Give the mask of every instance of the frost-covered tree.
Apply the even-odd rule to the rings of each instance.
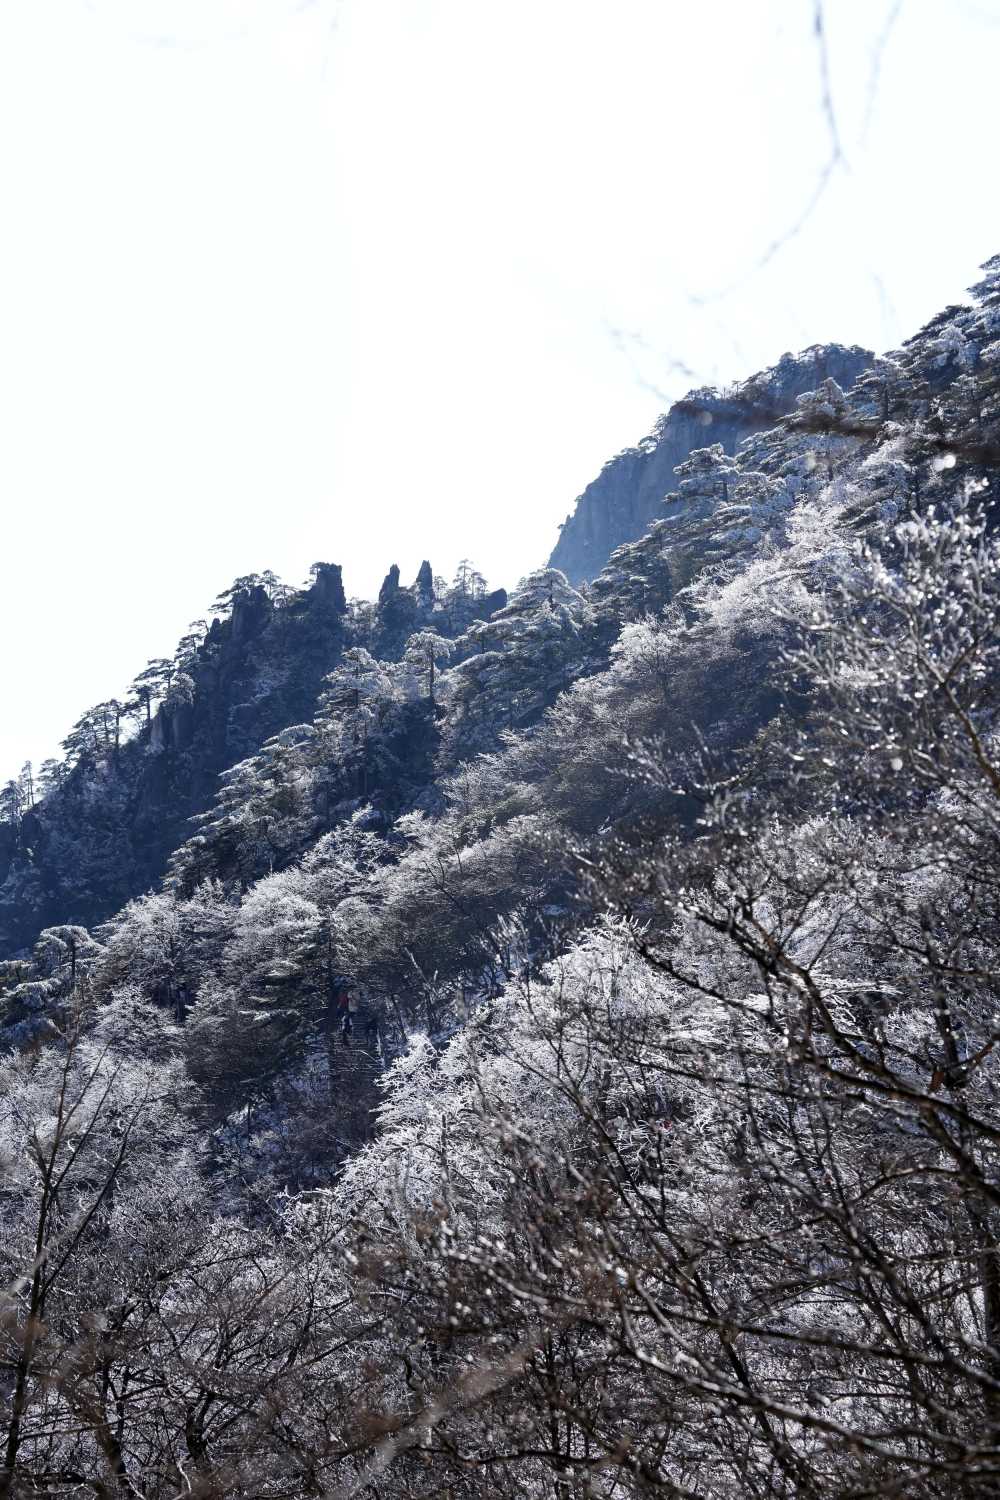
[[[119,1323],[137,1313],[120,1278],[127,1256],[125,1228],[139,1215],[160,1216],[157,1204],[197,1190],[191,1183],[180,1189],[186,1130],[176,1108],[183,1081],[170,1065],[117,1057],[100,1031],[84,1033],[78,1016],[71,1015],[58,1045],[4,1060],[0,1127],[6,1179],[3,1208],[3,1263],[4,1301],[2,1362],[9,1401],[4,1427],[0,1495],[22,1494],[49,1484],[75,1450],[90,1448],[105,1484],[119,1489],[128,1474],[108,1376]]]
[[[477,746],[496,744],[497,730],[523,725],[541,713],[570,682],[587,654],[586,630],[593,618],[590,606],[557,569],[541,569],[521,581],[507,605],[482,622],[473,625],[457,644],[457,664],[448,676],[449,704],[457,721],[451,733],[468,735]]]
[[[328,800],[340,789],[341,796],[367,800],[386,733],[391,726],[401,697],[399,673],[391,665],[378,660],[362,647],[347,649],[336,670],[328,676],[317,713],[316,728],[327,772]]]

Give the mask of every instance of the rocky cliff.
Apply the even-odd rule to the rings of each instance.
[[[776,365],[728,389],[702,388],[691,392],[660,418],[650,436],[611,459],[579,498],[564,524],[548,565],[563,571],[574,585],[595,578],[617,546],[640,538],[660,515],[663,497],[675,487],[674,470],[695,449],[719,442],[729,454],[749,435],[766,428],[795,407],[796,398],[831,377],[844,387],[849,387],[873,359],[871,353],[859,347],[833,344],[812,346],[795,355],[785,354]]]
[[[43,926],[69,922],[92,926],[161,879],[169,856],[190,833],[191,819],[211,805],[222,773],[255,753],[270,736],[312,717],[325,682],[348,647],[363,647],[384,660],[398,657],[410,632],[428,625],[454,635],[506,603],[505,591],[460,599],[449,609],[436,599],[431,564],[424,562],[413,586],[403,585],[394,563],[373,606],[348,606],[339,564],[314,564],[311,586],[296,591],[250,577],[239,579],[225,597],[225,609],[199,641],[189,636],[145,712],[141,703],[100,705],[83,717],[72,747],[39,796],[0,819],[0,959],[29,945]]]

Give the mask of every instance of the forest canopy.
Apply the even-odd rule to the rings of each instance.
[[[576,583],[550,565],[495,593],[470,562],[447,584],[425,563],[410,587],[392,567],[375,602],[347,599],[338,566],[319,563],[299,590],[266,573],[239,577],[167,659],[141,669],[127,697],[88,709],[66,737],[64,759],[13,779],[3,792],[0,1119],[2,1495],[172,1497],[613,1497],[985,1500],[1000,1486],[1000,692],[1000,256],[970,294],[895,352],[801,390],[813,354],[764,373],[742,395],[760,426],[686,451],[650,525]],[[668,421],[640,452],[677,439]],[[724,398],[693,392],[710,414]]]

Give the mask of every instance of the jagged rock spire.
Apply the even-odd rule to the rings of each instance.
[[[434,597],[433,574],[430,562],[425,559],[421,564],[417,574],[414,586],[420,603],[427,608],[433,601]]]
[[[378,605],[381,609],[399,590],[400,570],[398,565],[393,563],[390,567],[381,586],[378,598]]]
[[[340,564],[320,562],[313,565],[311,572],[314,580],[311,591],[318,603],[335,613],[342,614],[346,611],[347,606]]]

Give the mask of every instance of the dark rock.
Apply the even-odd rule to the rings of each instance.
[[[400,569],[394,562],[390,568],[381,586],[378,598],[378,605],[381,610],[399,591]]]
[[[485,619],[490,617],[495,613],[505,608],[508,603],[508,594],[505,589],[500,588],[485,595],[477,605],[477,612]]]
[[[314,582],[309,593],[311,598],[321,608],[338,615],[346,613],[347,603],[342,578],[342,570],[340,565],[327,563],[319,563],[314,566]]]
[[[434,601],[433,573],[429,561],[425,560],[420,565],[414,585],[420,606],[426,609],[431,607]]]
[[[231,637],[233,641],[243,641],[262,632],[268,623],[273,612],[273,605],[265,589],[258,585],[236,595],[233,601],[231,616]]]
[[[420,609],[416,588],[400,587],[400,568],[394,563],[390,568],[380,589],[376,610],[373,643],[375,654],[386,659],[399,659],[408,638],[420,624]]]

